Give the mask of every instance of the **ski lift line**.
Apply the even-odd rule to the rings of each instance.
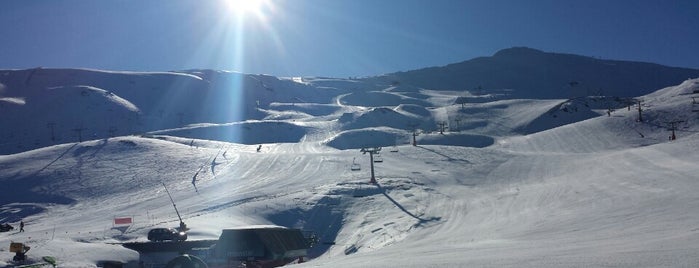
[[[648,122],[638,122],[636,123],[640,123],[650,126],[660,128],[666,128],[666,126],[654,123]]]
[[[212,178],[215,177],[215,174],[213,173],[214,165],[213,163],[222,150],[223,150],[224,146],[220,146],[218,151],[217,151],[216,155],[212,156],[210,156],[206,162],[200,166],[199,170],[197,171],[193,177],[192,184],[194,184],[197,176],[203,169],[205,166],[210,165],[212,168]],[[227,152],[228,147],[229,146],[225,146]],[[196,188],[196,185],[193,186]]]

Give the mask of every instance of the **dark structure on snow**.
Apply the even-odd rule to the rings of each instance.
[[[271,225],[269,226],[252,226],[228,229],[224,229],[218,240],[204,240],[169,242],[147,242],[127,243],[123,244],[124,247],[138,251],[140,255],[140,261],[145,265],[163,265],[174,258],[183,254],[187,254],[199,257],[210,267],[239,267],[242,263],[248,267],[278,267],[296,261],[302,262],[307,255],[307,250],[312,245],[310,240],[305,237],[301,230]]]
[[[303,261],[303,257],[307,256],[307,250],[309,246],[308,242],[301,231],[297,229],[293,229],[277,226],[260,226],[260,227],[228,229],[224,230],[219,238],[218,242],[210,250],[212,261],[224,262],[228,264],[244,262],[247,267],[274,267],[281,266],[296,260]]]

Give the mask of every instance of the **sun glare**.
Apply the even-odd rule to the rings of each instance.
[[[246,16],[251,14],[256,16],[259,18],[264,18],[262,12],[263,14],[263,8],[268,4],[266,0],[225,0],[228,9],[234,13],[241,16]]]
[[[218,0],[219,7],[218,14],[220,16],[219,23],[216,28],[219,31],[211,34],[212,38],[212,42],[217,42],[220,49],[222,49],[215,58],[219,61],[226,65],[228,69],[245,73],[247,65],[253,65],[248,61],[246,62],[248,56],[252,57],[259,56],[259,44],[263,43],[263,45],[271,44],[275,46],[279,51],[283,51],[283,45],[279,39],[277,32],[272,23],[279,19],[277,2],[273,2],[273,0]],[[221,53],[225,53],[225,57],[221,57]]]

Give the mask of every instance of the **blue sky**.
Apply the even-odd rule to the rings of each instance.
[[[372,75],[444,65],[482,56],[489,56],[501,49],[517,46],[525,46],[551,52],[572,53],[600,58],[652,62],[670,66],[699,68],[699,1],[692,0],[682,1],[616,0],[612,1],[544,0],[310,0],[267,1],[252,11],[242,12],[227,0],[3,0],[0,7],[0,69],[14,69],[38,67],[85,68],[138,71],[163,71],[199,68],[231,70],[280,76],[326,76],[339,77]]]

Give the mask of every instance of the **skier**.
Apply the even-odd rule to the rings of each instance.
[[[22,221],[20,221],[20,228],[19,232],[24,232],[24,222]]]

